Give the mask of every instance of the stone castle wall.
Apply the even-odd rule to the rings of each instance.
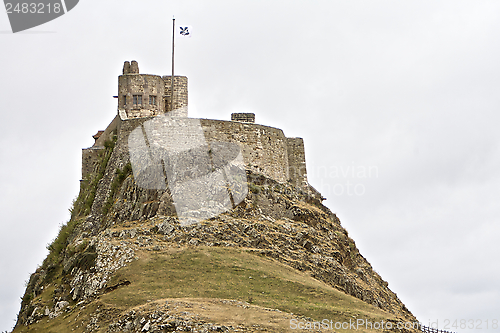
[[[303,139],[299,138],[287,138],[281,129],[252,123],[218,120],[189,118],[202,126],[205,142],[228,142],[238,144],[243,156],[245,167],[255,172],[263,174],[280,182],[291,181],[294,186],[307,187],[307,179]],[[128,152],[128,136],[134,129],[155,117],[147,117],[123,120],[117,116],[93,147],[83,150],[82,177],[92,170],[91,163],[96,155],[100,146],[104,145],[104,140],[108,137],[107,133],[116,128],[118,132],[118,140],[127,147],[123,149]],[[170,143],[176,136],[179,141],[179,146],[185,146],[189,140],[189,135],[180,132],[178,133],[168,133]]]
[[[188,106],[188,81],[187,77],[183,76],[174,76],[174,110],[183,108]],[[164,90],[165,94],[164,95],[165,110],[168,112],[172,111],[171,102],[171,76],[163,76]]]
[[[93,146],[89,148],[82,149],[82,180],[90,173],[97,172],[100,160],[102,156],[104,149],[105,142],[112,139],[112,133],[114,133],[120,121],[120,119],[117,115],[95,142]]]
[[[206,139],[209,142],[215,141],[236,143],[240,146],[246,167],[256,172],[261,173],[280,182],[286,182],[289,177],[286,138],[282,130],[276,128],[249,123],[245,123],[229,121],[205,119],[201,119],[201,124],[204,130]]]
[[[94,173],[98,171],[99,164],[105,147],[95,146],[97,147],[86,148],[88,149],[82,149],[82,180],[89,174]]]
[[[134,144],[134,178],[136,183],[146,189],[156,189],[157,196],[166,189],[167,183],[193,179],[218,170],[213,167],[225,167],[228,162],[235,166],[233,159],[236,155],[231,143],[239,145],[243,162],[239,164],[255,173],[262,174],[276,181],[283,183],[288,182],[317,197],[322,198],[307,182],[302,138],[287,139],[281,129],[250,123],[204,119],[168,117],[173,122],[175,118],[187,120],[187,124],[196,124],[201,130],[196,130],[196,126],[188,126],[187,134],[180,126],[177,134],[170,126],[166,132],[161,126],[156,126],[157,132],[168,133],[165,142],[170,141],[188,150],[179,149],[179,159],[172,160],[167,152],[167,159],[163,159],[160,166],[155,158],[151,164],[147,161],[155,154],[158,158],[171,148],[148,139],[155,136],[148,121],[163,122],[162,117],[147,117],[122,120],[119,116],[110,126],[116,128],[109,133],[117,135],[117,141],[107,165],[105,174],[100,181],[90,213],[92,218],[87,220],[92,230],[99,230],[103,221],[100,217],[107,201],[112,192],[112,184],[117,176],[116,169],[122,169],[131,159],[129,148],[130,134],[134,132],[132,142],[136,143],[142,141],[145,145]],[[85,177],[97,170],[99,154],[105,150],[96,143],[94,146],[83,150],[82,176]],[[225,156],[230,158],[216,161],[212,149],[226,149]],[[218,187],[209,192],[211,196],[227,195],[227,191],[217,191]],[[304,172],[296,172],[296,166],[304,166]],[[207,156],[205,143],[208,144],[208,161]],[[137,169],[136,162],[144,164]],[[146,131],[147,140],[141,139]],[[175,168],[164,167],[169,164]],[[108,128],[101,136],[108,132]],[[220,143],[213,146],[213,142]]]
[[[287,148],[288,161],[289,175],[291,181],[294,186],[300,187],[304,187],[308,185],[305,155],[304,143],[302,138],[286,138]]]
[[[140,74],[127,74],[119,76],[118,81],[119,90],[118,93],[118,109],[126,111],[128,117],[131,118],[153,116],[161,114],[165,108],[164,99],[165,92],[164,89],[164,83],[161,77],[156,75]],[[133,96],[140,96],[140,99],[136,97]]]

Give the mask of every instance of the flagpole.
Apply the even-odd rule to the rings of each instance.
[[[173,24],[172,43],[172,67],[171,86],[171,111],[175,110],[174,109],[174,49],[175,29],[175,17],[173,17]]]

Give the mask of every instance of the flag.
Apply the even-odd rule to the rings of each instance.
[[[179,26],[178,35],[181,38],[190,38],[192,34],[192,27],[190,26]]]

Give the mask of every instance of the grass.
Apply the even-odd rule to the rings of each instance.
[[[129,162],[124,166],[123,170],[119,169],[116,170],[116,176],[111,185],[111,190],[109,195],[103,207],[103,215],[107,215],[109,211],[113,204],[113,200],[116,193],[123,183],[126,178],[131,174],[132,174],[132,167],[130,162]]]
[[[117,136],[113,135],[112,139],[105,142],[105,150],[100,157],[101,159],[96,173],[92,174],[82,181],[79,195],[73,202],[72,208],[70,208],[71,218],[67,223],[61,225],[57,236],[47,247],[49,253],[41,266],[48,271],[44,281],[46,283],[51,283],[62,278],[61,276],[62,270],[61,264],[65,254],[72,255],[77,252],[82,251],[83,248],[78,249],[68,248],[70,238],[79,223],[85,216],[89,214],[96,195],[97,185],[104,175],[110,158],[117,140]],[[87,252],[80,254],[76,263],[78,267],[88,268],[93,266],[96,256],[95,252]],[[22,298],[21,306],[24,310],[35,297],[34,288],[35,281],[30,278],[25,294]],[[123,171],[119,170],[119,174],[117,178],[122,182],[131,169],[131,166],[126,165]]]
[[[87,318],[96,311],[97,305],[91,304],[79,313],[73,312],[67,314],[63,314],[54,319],[50,320],[44,319],[38,323],[30,326],[31,327],[21,326],[17,327],[16,329],[12,331],[13,333],[22,332],[29,332],[52,333],[61,333],[74,332],[78,333],[89,332],[86,328],[86,324],[88,323],[88,319],[83,325],[81,318]],[[106,332],[103,330],[99,332]]]
[[[316,319],[348,320],[358,316],[379,320],[393,317],[387,313],[318,281],[306,274],[295,270],[276,261],[237,249],[198,247],[200,248],[188,248],[167,253],[143,253],[141,259],[118,271],[108,285],[125,280],[131,281],[131,285],[116,290],[101,297],[101,301],[118,308],[138,306],[152,300],[166,298],[211,298],[234,299],[269,308],[274,308]]]
[[[260,193],[261,189],[262,190],[261,186],[253,184],[254,183],[249,183],[249,188],[252,193],[256,194]]]
[[[58,264],[61,259],[61,254],[66,248],[68,244],[68,239],[71,235],[76,227],[80,219],[72,219],[65,224],[61,225],[58,235],[47,247],[49,253],[47,257],[44,262],[44,268],[48,264],[52,263],[53,264]]]
[[[78,217],[85,216],[89,214],[96,195],[97,185],[104,175],[108,163],[114,148],[118,137],[115,134],[112,139],[105,141],[105,149],[100,158],[101,158],[97,172],[88,176],[82,180],[79,196],[74,200],[72,208],[70,209],[71,219]]]
[[[115,273],[107,285],[112,286],[125,281],[131,281],[129,285],[120,287],[103,295],[83,309],[74,310],[51,320],[44,319],[29,327],[29,332],[85,332],[91,314],[95,313],[97,305],[111,315],[102,320],[98,332],[105,332],[109,323],[118,321],[119,314],[132,309],[153,308],[174,301],[192,302],[198,313],[207,320],[224,324],[239,322],[248,324],[270,325],[280,332],[289,331],[291,316],[286,313],[302,316],[304,321],[328,319],[337,322],[347,322],[359,318],[375,322],[395,318],[390,314],[337,290],[332,287],[286,265],[243,249],[208,247],[172,248],[163,252],[137,251],[136,255],[140,258]],[[219,299],[230,299],[251,303],[250,308],[246,309],[221,303]],[[53,293],[53,285],[37,297],[47,302]],[[28,332],[28,327],[17,327],[14,332]],[[268,311],[264,308],[279,309],[285,313]],[[190,308],[178,310],[193,312]],[[355,332],[346,329],[340,332]]]

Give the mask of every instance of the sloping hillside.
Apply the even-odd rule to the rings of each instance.
[[[356,330],[371,331],[366,323],[391,323],[392,331],[400,331],[396,323],[416,320],[361,254],[336,216],[321,204],[321,196],[312,189],[302,190],[247,171],[249,192],[245,200],[232,210],[213,218],[188,226],[180,226],[168,190],[146,190],[136,186],[130,166],[115,149],[116,137],[102,151],[100,163],[82,183],[80,194],[72,208],[72,218],[61,230],[59,235],[49,247],[50,253],[41,266],[30,278],[14,332],[92,332],[255,331],[284,332],[323,320],[330,323],[352,323],[345,329],[353,331],[353,323],[360,325]]]

